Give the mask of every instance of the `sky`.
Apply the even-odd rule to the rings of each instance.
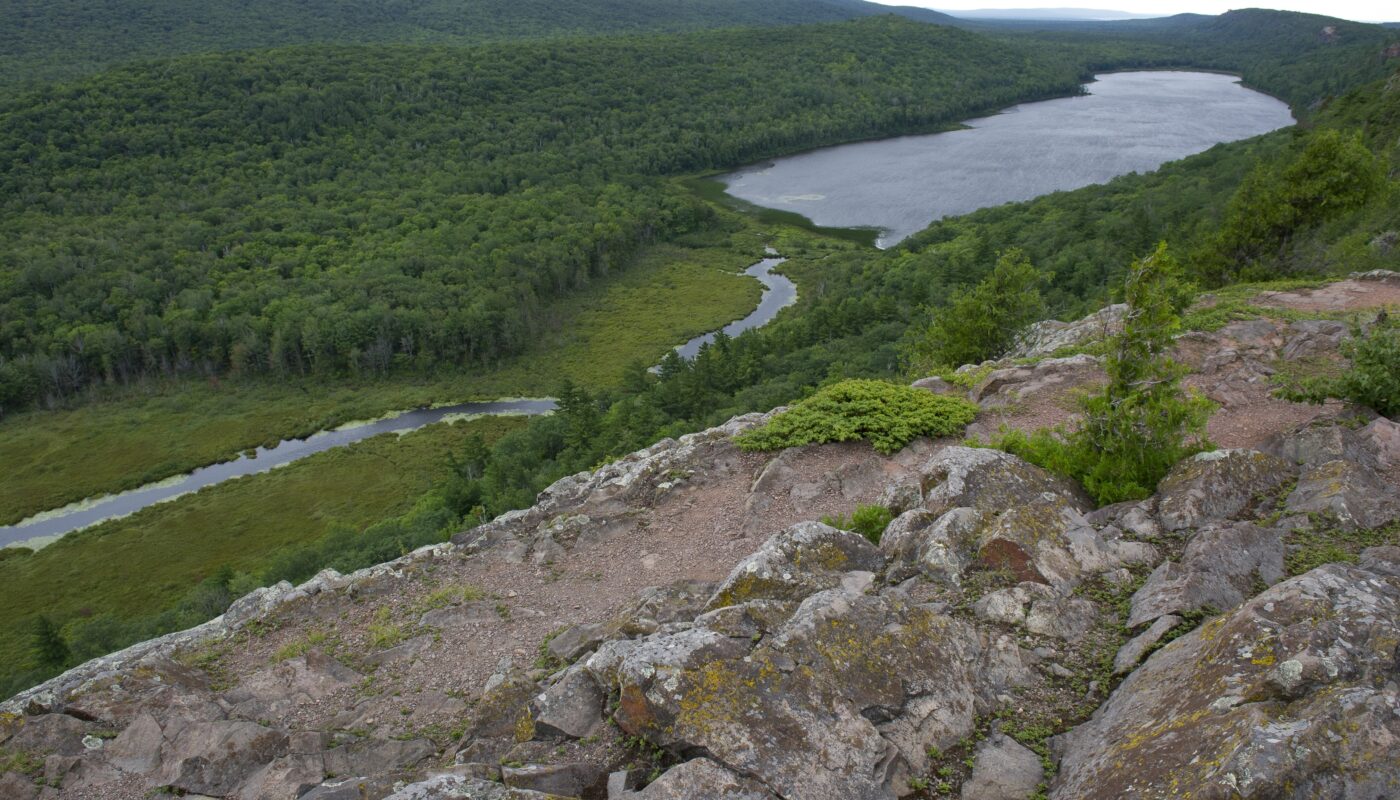
[[[1259,3],[1223,2],[1219,0],[1095,0],[1088,2],[1069,0],[874,0],[889,5],[918,6],[943,10],[963,10],[993,8],[1077,7],[1088,8],[1102,8],[1129,12],[1167,15],[1186,12],[1206,14],[1218,14],[1233,8],[1263,7],[1314,13],[1360,21],[1400,21],[1400,5],[1393,0],[1275,0]]]

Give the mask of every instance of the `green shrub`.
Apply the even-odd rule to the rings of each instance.
[[[775,417],[765,426],[739,435],[735,441],[744,450],[776,450],[795,446],[866,439],[881,453],[891,454],[903,448],[917,436],[941,437],[958,432],[975,418],[977,406],[963,399],[937,395],[921,389],[874,380],[851,379],[828,386]]]
[[[1001,255],[991,273],[973,289],[957,291],[947,306],[935,311],[934,319],[922,330],[912,334],[905,348],[905,358],[912,368],[925,374],[1001,356],[1014,345],[1016,337],[1029,325],[1045,317],[1046,306],[1038,288],[1051,277],[1037,271],[1025,254],[1019,249],[1011,249]]]
[[[859,505],[849,517],[843,515],[823,517],[822,522],[833,527],[858,533],[873,544],[878,544],[885,530],[895,516],[888,508],[877,505]]]
[[[1338,374],[1332,361],[1322,360],[1317,363],[1291,362],[1279,370],[1273,380],[1281,385],[1273,392],[1276,396],[1295,402],[1321,403],[1330,398],[1344,399],[1370,408],[1387,417],[1394,418],[1400,415],[1400,325],[1383,311],[1367,333],[1354,326],[1352,338],[1342,344],[1341,352],[1351,361],[1350,366]]]
[[[1110,382],[1102,391],[1081,400],[1083,419],[1074,431],[1041,429],[1029,435],[1016,431],[1004,432],[992,444],[1044,468],[1080,481],[1098,503],[1105,504],[1147,497],[1175,462],[1209,447],[1202,435],[1212,405],[1205,398],[1183,392],[1179,384],[1182,370],[1166,355],[1180,323],[1175,304],[1179,293],[1179,269],[1163,244],[1151,255],[1133,264],[1124,291],[1129,308],[1122,334],[1112,340],[1105,366]]]
[[[1352,339],[1343,344],[1342,351],[1351,361],[1351,367],[1339,378],[1336,392],[1337,396],[1368,407],[1387,417],[1394,418],[1400,415],[1400,323],[1383,312],[1369,332],[1363,336],[1358,329]]]

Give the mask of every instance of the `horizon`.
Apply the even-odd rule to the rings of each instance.
[[[1222,0],[1191,0],[1172,2],[1165,0],[1131,0],[1083,6],[1058,0],[872,0],[882,5],[919,7],[956,15],[957,12],[1012,9],[1019,10],[1073,8],[1098,11],[1167,16],[1184,13],[1215,15],[1244,8],[1261,8],[1317,14],[1356,22],[1375,23],[1400,21],[1400,13],[1396,13],[1392,4],[1369,0],[1343,0],[1327,3],[1316,0],[1298,0],[1271,4],[1267,6],[1226,2]]]

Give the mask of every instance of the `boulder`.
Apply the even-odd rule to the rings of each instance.
[[[1387,422],[1400,435],[1400,426],[1380,418],[1361,430],[1357,430],[1334,417],[1304,424],[1292,430],[1271,436],[1260,448],[1263,452],[1280,457],[1294,464],[1306,466],[1318,466],[1334,460],[1351,461],[1372,469],[1386,467],[1382,457],[1387,449],[1384,440],[1388,438],[1385,433],[1372,434],[1383,430]]]
[[[551,638],[546,646],[546,652],[555,659],[565,663],[572,663],[593,650],[608,637],[608,627],[603,625],[594,623],[585,623],[567,627]]]
[[[970,626],[924,607],[840,588],[820,591],[807,597],[785,624],[754,647],[751,640],[730,639],[738,648],[729,653],[704,652],[690,644],[706,633],[701,628],[672,634],[635,650],[620,669],[621,705],[615,719],[623,730],[678,753],[703,752],[741,774],[754,777],[781,796],[811,798],[890,798],[896,777],[924,770],[929,746],[948,747],[973,729],[985,655],[980,636]]]
[[[885,563],[878,549],[862,536],[816,522],[806,522],[797,524],[767,540],[760,549],[740,562],[720,586],[706,607],[714,609],[755,599],[794,600],[840,584],[845,573],[852,570],[879,571]]]
[[[143,712],[136,717],[117,737],[104,748],[106,757],[113,765],[126,772],[144,774],[159,767],[164,738],[161,726],[149,712]]]
[[[1400,518],[1400,494],[1374,471],[1355,461],[1338,459],[1304,469],[1294,489],[1287,498],[1285,506],[1291,513],[1316,513],[1325,515],[1346,529],[1365,529],[1379,527]]]
[[[697,758],[671,768],[639,793],[621,795],[639,800],[697,800],[702,797],[708,800],[777,800],[776,796],[754,781],[743,778],[707,758]]]
[[[221,720],[191,723],[180,728],[178,736],[168,736],[160,770],[150,779],[150,786],[169,786],[182,792],[220,796],[228,795],[256,771],[287,754],[289,736],[283,731],[242,720]]]
[[[1200,531],[1188,542],[1180,562],[1164,562],[1151,574],[1146,582],[1133,596],[1127,626],[1133,628],[1169,614],[1182,614],[1212,607],[1220,611],[1232,608],[1251,596],[1257,584],[1269,585],[1280,580],[1284,573],[1284,548],[1282,531],[1247,523],[1237,523],[1228,527],[1213,527]]]
[[[581,738],[592,734],[602,726],[604,705],[607,698],[606,693],[587,669],[581,665],[574,665],[568,669],[551,685],[533,701],[531,710],[536,735]]]
[[[656,631],[660,626],[675,622],[689,621],[706,608],[717,587],[715,583],[703,581],[681,580],[666,586],[652,587],[643,590],[635,601],[615,619],[615,628],[627,635],[649,634]]]
[[[1053,741],[1062,759],[1049,796],[1058,800],[1161,800],[1185,797],[1293,797],[1378,798],[1392,796],[1400,780],[1400,690],[1395,681],[1400,619],[1400,548],[1378,548],[1363,555],[1363,565],[1329,564],[1271,587],[1246,603],[1160,649],[1128,677],[1087,722]]]
[[[1032,324],[1018,338],[1016,345],[1006,357],[1010,358],[1039,358],[1049,356],[1059,350],[1103,341],[1121,332],[1124,318],[1128,308],[1126,304],[1114,304],[1073,322],[1067,323],[1056,320],[1046,320]]]
[[[1155,620],[1149,628],[1125,643],[1116,653],[1113,666],[1115,675],[1126,674],[1136,668],[1148,651],[1170,631],[1182,622],[1182,618],[1174,615],[1166,615]]]
[[[1008,736],[998,733],[987,738],[978,747],[971,776],[962,784],[961,800],[1028,800],[1044,780],[1044,770],[1039,756]]]
[[[969,391],[969,397],[984,408],[1003,406],[1025,399],[1047,390],[1078,385],[1100,379],[1103,373],[1099,358],[1084,354],[1062,358],[1049,358],[1027,366],[1017,366],[993,370]]]
[[[82,740],[97,729],[96,725],[62,713],[50,713],[37,716],[19,717],[11,730],[11,735],[3,740],[3,747],[8,750],[72,756],[81,755],[87,752]]]
[[[1089,528],[1083,514],[1093,506],[1079,487],[1002,451],[948,446],[924,466],[925,483],[932,487],[926,492],[925,507],[932,514],[943,515],[955,509],[969,509],[923,530],[919,543],[905,548],[906,553],[916,548],[925,571],[954,581],[966,566],[975,562],[988,569],[1006,571],[1014,581],[1032,581],[1064,588],[1076,584],[1085,568],[1073,551],[1069,531]]]
[[[253,774],[239,790],[238,796],[247,800],[295,800],[321,783],[325,776],[323,758],[318,754],[290,754],[279,758]]]
[[[607,772],[596,765],[585,763],[563,763],[527,765],[518,767],[502,766],[502,783],[511,788],[564,797],[581,797],[586,791],[606,782]]]
[[[1234,519],[1254,508],[1261,499],[1277,492],[1293,480],[1297,473],[1296,468],[1281,458],[1254,451],[1242,450],[1217,450],[1198,454],[1177,464],[1160,483],[1157,489],[1157,512],[1159,520],[1166,530],[1175,531],[1198,527],[1206,522]]]
[[[323,756],[325,772],[334,775],[359,774],[364,775],[383,775],[414,766],[436,753],[437,749],[429,739],[401,739],[383,740],[371,739],[345,745],[326,751]]]
[[[926,390],[935,394],[962,396],[966,393],[959,387],[937,376],[931,376],[914,381],[911,385],[912,387]]]
[[[1299,320],[1289,324],[1285,340],[1280,354],[1283,359],[1289,361],[1337,353],[1341,342],[1349,336],[1347,325],[1334,320]]]

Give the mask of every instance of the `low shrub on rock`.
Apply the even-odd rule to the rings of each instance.
[[[885,530],[893,520],[895,515],[890,509],[879,505],[861,505],[848,517],[841,515],[835,517],[827,516],[822,519],[823,523],[842,530],[852,531],[861,535],[873,544],[878,545]]]
[[[743,449],[765,451],[810,444],[867,439],[880,453],[891,454],[897,452],[918,436],[941,437],[961,431],[976,416],[977,406],[964,399],[937,395],[921,389],[875,380],[851,379],[828,386],[775,417],[766,425],[738,436],[735,441]]]

